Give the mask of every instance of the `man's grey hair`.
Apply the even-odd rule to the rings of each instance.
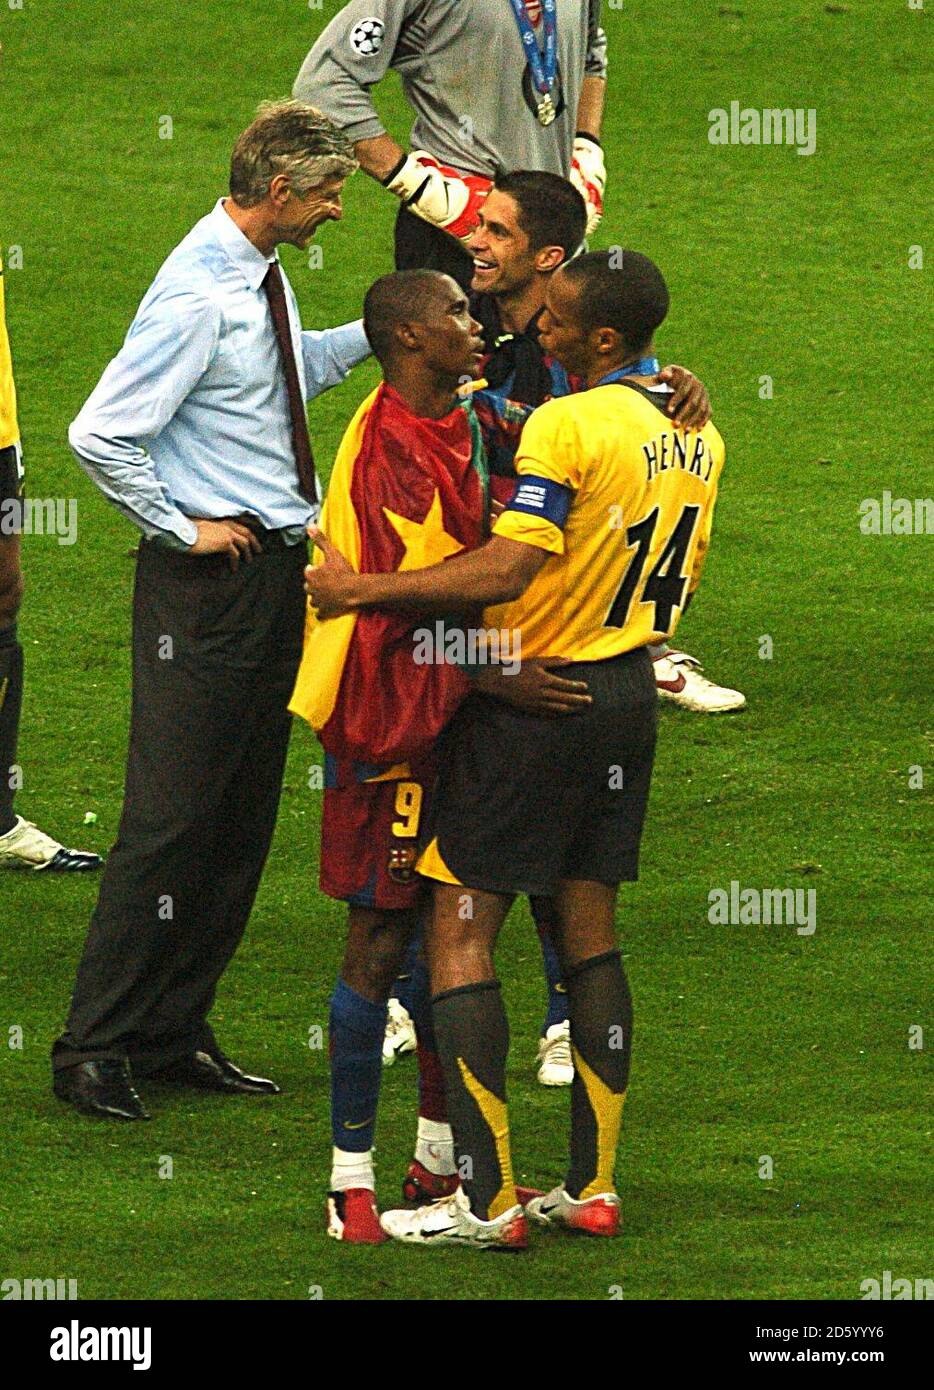
[[[334,177],[347,177],[358,168],[352,143],[330,119],[311,105],[290,99],[263,102],[259,107],[256,118],[237,140],[231,160],[230,195],[243,208],[258,206],[266,197],[271,180],[278,174],[287,175],[297,196],[303,197],[313,188]]]

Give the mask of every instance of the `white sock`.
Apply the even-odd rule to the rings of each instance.
[[[417,1138],[415,1150],[415,1159],[423,1165],[430,1173],[440,1176],[454,1175],[456,1170],[452,1129],[449,1124],[426,1119],[420,1116],[418,1120]]]
[[[375,1192],[375,1178],[372,1149],[362,1153],[354,1153],[334,1147],[332,1151],[332,1163],[330,1187],[331,1191],[342,1191],[352,1188],[362,1188]]]

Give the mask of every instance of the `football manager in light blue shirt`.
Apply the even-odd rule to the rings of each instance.
[[[141,529],[133,617],[133,698],[123,815],[85,944],[66,1028],[53,1049],[54,1094],[87,1114],[125,1119],[148,1119],[133,1079],[150,1075],[168,1084],[235,1094],[273,1094],[274,1082],[244,1073],[224,1055],[207,1021],[217,983],[245,931],[274,830],[291,724],[287,708],[301,654],[305,608],[306,525],[318,515],[320,496],[304,403],[342,380],[370,351],[360,322],[318,332],[302,332],[295,297],[275,255],[281,242],[305,248],[322,222],[340,219],[342,184],[357,167],[351,145],[326,116],[302,102],[265,103],[232,152],[230,191],[169,256],[141,304],[125,342],[70,429],[69,438],[81,465],[111,502]]]

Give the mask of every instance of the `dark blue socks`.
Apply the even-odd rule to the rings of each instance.
[[[382,1049],[387,1017],[387,1005],[374,1003],[359,995],[339,979],[331,999],[330,1024],[331,1098],[333,1143],[335,1147],[350,1153],[367,1153],[372,1147],[382,1071]]]

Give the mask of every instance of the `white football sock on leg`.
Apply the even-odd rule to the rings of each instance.
[[[431,1173],[438,1176],[448,1176],[456,1173],[453,1138],[452,1130],[449,1124],[426,1119],[420,1116],[418,1120],[417,1139],[414,1158],[419,1162]]]
[[[354,1153],[334,1147],[332,1151],[332,1162],[330,1191],[342,1191],[353,1188],[362,1188],[375,1192],[375,1178],[372,1149],[361,1153]]]

